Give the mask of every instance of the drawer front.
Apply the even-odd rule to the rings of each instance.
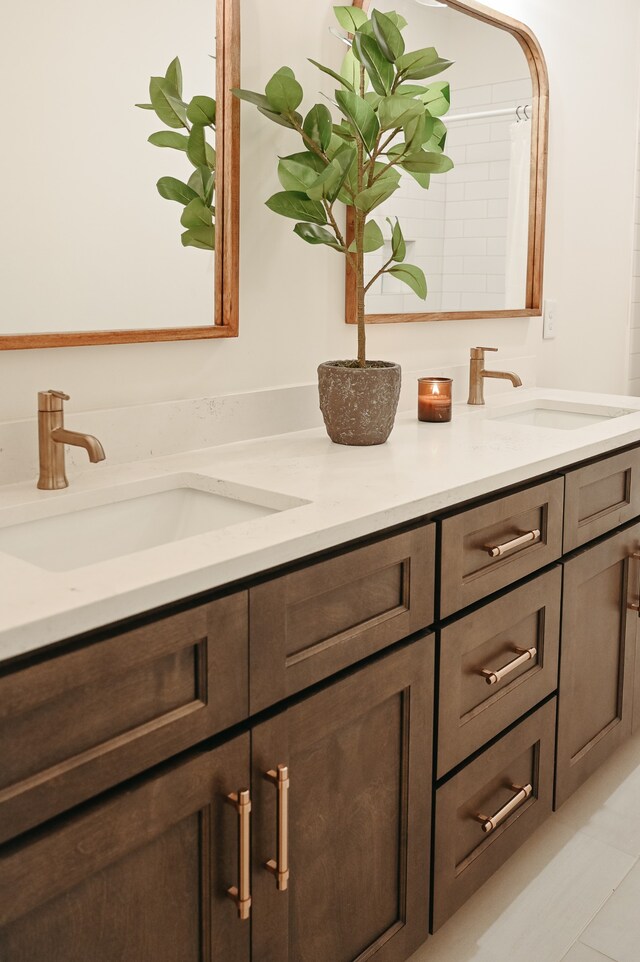
[[[437,774],[442,777],[557,689],[558,673],[562,571],[557,567],[443,629],[440,638],[440,687]]]
[[[562,553],[562,532],[564,479],[557,478],[457,514],[442,521],[441,618],[450,615],[558,559]]]
[[[633,519],[640,514],[640,448],[636,448],[566,473],[566,500],[564,524],[564,551],[569,552]]]
[[[250,590],[250,710],[254,713],[432,624],[434,620],[435,525],[430,524],[352,551],[280,577]]]
[[[516,851],[552,812],[556,703],[553,699],[516,727],[436,791],[433,932],[441,927],[474,892]]]
[[[123,633],[109,637],[0,675],[0,842],[60,812],[234,724],[248,716],[248,597],[245,591]]]

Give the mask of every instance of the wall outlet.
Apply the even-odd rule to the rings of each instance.
[[[557,336],[558,316],[558,306],[556,301],[546,300],[544,306],[543,339],[553,339]]]

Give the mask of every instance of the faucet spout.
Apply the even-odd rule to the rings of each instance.
[[[63,427],[59,427],[51,431],[50,436],[53,441],[62,444],[67,444],[84,448],[87,452],[91,463],[96,463],[105,460],[105,453],[102,445],[98,439],[90,435],[78,432],[68,430]]]
[[[509,380],[514,387],[515,388],[523,386],[520,378],[517,374],[510,372],[504,372],[483,370],[481,373],[481,377],[500,379]]]

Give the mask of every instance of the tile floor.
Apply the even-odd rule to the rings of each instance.
[[[410,962],[613,962],[640,962],[640,735],[634,736],[553,816],[506,865],[433,937],[411,958]]]

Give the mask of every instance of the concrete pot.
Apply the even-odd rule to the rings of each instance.
[[[357,446],[377,445],[386,442],[393,428],[399,399],[401,383],[401,369],[398,364],[378,361],[368,362],[366,369],[358,367],[351,361],[333,361],[321,363],[318,370],[320,405],[329,437],[335,443]]]

